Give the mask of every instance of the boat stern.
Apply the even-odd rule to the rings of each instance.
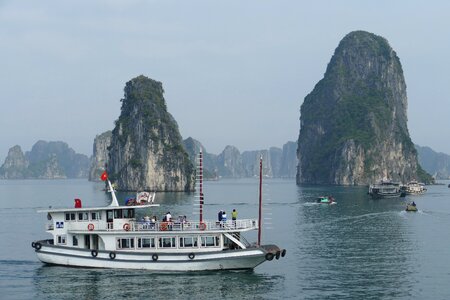
[[[276,245],[272,244],[268,244],[270,245],[261,245],[260,248],[262,248],[265,252],[266,253],[265,256],[266,260],[271,261],[274,259],[272,258],[280,259],[280,257],[284,257],[286,254],[286,249],[282,249]]]

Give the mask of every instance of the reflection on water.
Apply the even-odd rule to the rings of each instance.
[[[43,266],[37,269],[33,280],[37,299],[107,299],[116,298],[133,299],[142,298],[165,299],[227,299],[231,298],[238,299],[244,299],[246,294],[250,299],[254,295],[261,295],[276,292],[285,277],[277,276],[257,275],[253,271],[235,272],[209,272],[193,273],[159,274],[129,270],[104,270],[77,268],[71,268],[55,266]]]

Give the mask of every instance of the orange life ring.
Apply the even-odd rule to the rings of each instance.
[[[90,223],[91,224],[88,224],[87,228],[89,231],[93,231],[95,227],[94,224]]]
[[[162,231],[166,231],[168,228],[168,226],[167,222],[162,222],[160,226],[160,230]]]
[[[125,223],[123,226],[123,228],[125,231],[129,231],[130,229],[131,228],[129,223]]]
[[[206,223],[203,223],[203,222],[199,224],[199,229],[203,231],[207,228],[207,227]]]

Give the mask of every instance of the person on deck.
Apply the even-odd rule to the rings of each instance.
[[[224,224],[227,220],[227,216],[225,211],[223,211],[222,216],[222,222],[224,222]]]
[[[238,214],[236,210],[237,209],[233,209],[232,213],[231,217],[232,215],[232,222],[234,227],[236,227],[237,214]]]
[[[232,220],[235,221],[237,220],[237,214],[238,214],[236,210],[237,209],[233,209],[232,214]]]

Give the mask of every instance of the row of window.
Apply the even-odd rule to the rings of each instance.
[[[82,212],[74,213],[76,212],[71,212],[69,213],[65,213],[65,221],[88,221],[101,220],[101,212]],[[130,219],[135,217],[135,213],[134,209],[118,209],[114,210],[108,210],[107,213],[107,219],[111,220],[114,219]]]
[[[92,213],[86,212],[81,212],[77,213],[65,213],[65,221],[90,221],[101,220],[101,213],[99,212],[90,212]]]
[[[117,238],[117,249],[135,249],[135,243],[137,249],[156,248],[156,243],[159,248],[198,248],[198,236],[187,236],[185,237],[178,237],[178,239],[175,237],[160,237],[156,238],[152,237],[122,238]],[[200,247],[219,247],[219,236],[200,236]]]
[[[136,242],[136,249],[147,249],[156,248],[156,243],[158,244],[158,248],[198,248],[198,236],[186,236],[184,237],[178,237],[178,246],[176,237],[147,237],[125,238],[117,238],[117,249],[135,249],[135,240]],[[200,236],[200,243],[201,247],[219,247],[219,236]],[[66,245],[66,235],[56,235],[56,243],[59,245]],[[76,236],[72,236],[72,242],[73,246],[78,246],[78,240]]]
[[[57,235],[56,238],[56,244],[59,245],[66,245],[67,236],[65,235]],[[76,236],[72,236],[72,245],[74,246],[78,246],[78,238]]]

